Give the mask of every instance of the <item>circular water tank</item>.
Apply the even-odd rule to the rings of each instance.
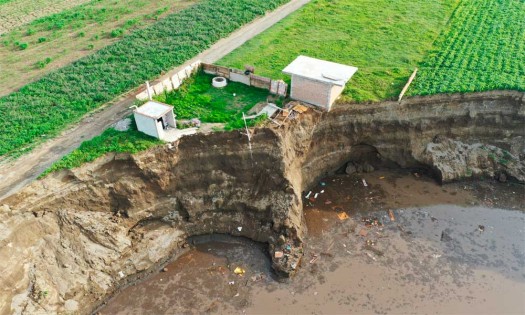
[[[212,85],[217,88],[221,88],[226,86],[227,85],[227,81],[226,78],[222,77],[214,77],[212,81]]]

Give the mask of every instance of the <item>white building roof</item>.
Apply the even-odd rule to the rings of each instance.
[[[358,68],[327,61],[300,55],[282,71],[284,73],[290,75],[295,75],[309,79],[322,82],[330,83],[335,85],[344,86],[357,71]]]
[[[173,110],[173,107],[169,105],[154,101],[148,101],[143,105],[136,109],[134,112],[142,115],[157,119],[163,116],[167,113]]]

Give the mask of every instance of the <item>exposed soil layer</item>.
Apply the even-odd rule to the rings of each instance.
[[[303,210],[303,197],[321,178],[338,171],[355,172],[371,172],[374,168],[398,166],[415,169],[419,173],[431,172],[444,182],[470,178],[497,178],[501,181],[524,181],[524,94],[515,92],[486,93],[409,99],[401,103],[390,102],[364,105],[339,105],[331,113],[321,113],[311,110],[282,128],[261,128],[253,130],[252,149],[248,148],[246,136],[238,132],[203,134],[183,138],[178,142],[134,155],[108,155],[80,168],[55,174],[0,202],[0,267],[4,272],[0,277],[0,313],[22,313],[89,312],[121,287],[159,268],[185,245],[187,237],[217,233],[245,237],[267,244],[273,270],[280,276],[291,276],[299,269],[305,250],[307,227]],[[393,188],[410,192],[414,189],[397,183]],[[427,198],[417,197],[422,204]]]
[[[300,272],[292,281],[280,282],[272,274],[268,257],[260,246],[244,239],[209,236],[206,243],[197,243],[186,255],[166,266],[167,270],[126,289],[100,310],[100,314],[172,314],[209,312],[231,314],[323,313],[328,314],[372,313],[491,313],[525,313],[525,230],[525,195],[521,185],[499,183],[491,181],[439,185],[432,179],[425,176],[417,177],[406,171],[380,170],[369,174],[332,176],[321,181],[326,185],[313,188],[315,192],[325,191],[304,208],[309,233]],[[366,226],[363,218],[377,218],[379,225]],[[239,266],[247,272],[240,277],[233,271]],[[342,220],[337,216],[344,212],[350,217]],[[362,178],[368,182],[368,187],[363,187]],[[392,210],[394,222],[387,211]]]

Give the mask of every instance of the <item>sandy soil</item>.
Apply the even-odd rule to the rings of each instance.
[[[141,283],[126,289],[101,310],[100,314],[125,314],[148,313],[162,314],[185,313],[301,314],[411,313],[416,314],[523,314],[525,310],[525,195],[523,186],[488,182],[450,184],[442,187],[427,178],[400,171],[382,171],[358,176],[341,175],[325,179],[312,192],[319,193],[318,198],[308,204],[305,211],[310,232],[300,270],[295,278],[281,282],[274,278],[264,248],[248,240],[223,236],[214,236],[197,239],[193,249],[166,268],[168,272],[162,272]],[[379,225],[367,225],[362,219],[376,219]],[[238,266],[247,272],[241,276],[233,272]],[[340,213],[346,213],[350,218],[340,220]],[[363,187],[362,178],[367,181],[368,187]],[[393,221],[388,210],[392,210]]]

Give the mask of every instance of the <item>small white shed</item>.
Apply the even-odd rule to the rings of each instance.
[[[176,121],[172,106],[154,101],[149,101],[135,110],[134,111],[134,116],[138,130],[146,134],[159,139],[164,140],[167,128],[176,128]]]
[[[344,89],[345,85],[356,72],[358,68],[327,61],[304,56],[299,56],[283,70],[283,73],[291,75],[291,81],[290,98],[319,106],[329,111],[332,105]]]

